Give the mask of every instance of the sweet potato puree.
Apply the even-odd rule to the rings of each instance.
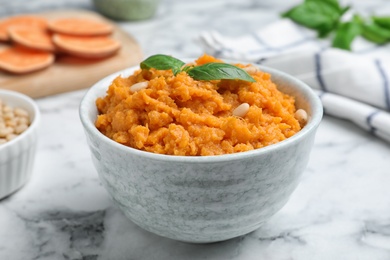
[[[283,140],[297,133],[302,128],[294,116],[295,111],[294,98],[279,91],[276,85],[272,83],[270,74],[259,71],[250,74],[257,81],[253,83],[240,80],[226,80],[198,81],[193,79],[184,71],[174,76],[171,70],[166,71],[151,69],[149,70],[138,70],[132,75],[127,78],[117,77],[109,87],[105,97],[96,99],[96,103],[99,113],[95,125],[103,134],[119,143],[138,149],[160,154],[198,156],[227,154],[257,149]],[[233,110],[243,103],[249,104],[249,110],[241,117],[233,115]],[[223,62],[211,56],[204,55],[194,62],[197,66],[210,62]],[[148,81],[147,88],[133,92],[129,89],[134,83]],[[251,65],[236,64],[236,66],[243,68]]]

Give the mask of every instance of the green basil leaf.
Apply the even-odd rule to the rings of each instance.
[[[230,79],[234,79],[255,82],[255,80],[245,71],[233,65],[224,63],[209,63],[199,66],[183,66],[186,64],[182,61],[167,55],[158,54],[150,57],[143,61],[140,65],[141,69],[147,69],[154,68],[160,70],[167,70],[172,69],[175,76],[178,73],[183,71],[187,73],[191,77],[196,80],[211,80]]]
[[[186,64],[182,61],[167,55],[159,54],[151,56],[150,57],[143,61],[142,61],[140,65],[141,69],[147,69],[154,68],[160,70],[167,70],[171,69],[174,74],[175,75],[180,72],[182,67],[182,66]]]
[[[335,11],[342,15],[343,14],[350,8],[349,6],[345,7],[341,7],[338,0],[305,0],[305,2],[316,2],[320,4],[324,4],[324,3],[329,6],[331,6],[334,10]]]
[[[345,6],[347,7],[341,8],[340,17],[350,9],[350,6]]]
[[[319,37],[324,37],[336,27],[340,18],[342,14],[345,10],[340,8],[337,2],[337,6],[334,1],[328,0],[326,1],[316,0],[306,0],[305,2],[299,5],[294,7],[281,15],[291,19],[295,22],[309,28],[317,30]]]
[[[361,33],[361,25],[360,18],[356,16],[355,16],[352,21],[339,24],[338,28],[337,29],[335,37],[333,40],[332,46],[338,48],[346,50],[351,50],[351,45],[356,36],[360,35]]]
[[[378,44],[383,44],[389,41],[390,39],[390,30],[384,28],[376,24],[372,23],[373,24],[364,24],[362,27],[362,36],[368,40]]]
[[[380,16],[374,16],[373,18],[372,16],[372,21],[373,19],[374,23],[380,26],[390,30],[390,16],[384,16],[378,17]]]
[[[203,65],[194,67],[188,70],[187,72],[190,76],[196,80],[211,80],[230,79],[234,79],[252,82],[256,82],[247,72],[236,66],[230,64],[222,63],[208,63]]]

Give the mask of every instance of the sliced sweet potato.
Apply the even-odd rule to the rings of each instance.
[[[44,52],[18,46],[14,46],[12,47],[8,47],[0,50],[0,68],[9,72],[17,74],[22,74],[31,72],[45,68],[51,65],[54,61],[54,54],[48,52]]]
[[[10,36],[13,41],[26,47],[39,50],[46,51],[55,51],[55,46],[52,40],[52,35],[46,30],[39,28],[31,28],[23,26],[24,27],[18,26],[10,27],[8,31]]]
[[[89,58],[101,58],[109,56],[113,54],[119,50],[121,45],[118,41],[113,39],[106,36],[75,36],[59,34],[55,34],[53,37],[53,41],[56,46],[61,50],[67,53],[78,57]]]
[[[112,33],[114,29],[112,25],[103,21],[94,20],[90,19],[70,18],[62,18],[64,19],[59,19],[49,22],[49,29],[56,33],[83,36],[90,36],[107,35]]]
[[[27,26],[31,28],[37,27],[42,29],[47,28],[47,20],[44,18],[36,16],[24,15],[18,15],[20,16],[15,16],[3,19],[0,22],[0,41],[6,41],[10,40],[9,34],[8,31],[9,28],[15,26]]]

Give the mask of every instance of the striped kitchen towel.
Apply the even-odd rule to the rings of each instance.
[[[329,115],[349,120],[378,136],[390,142],[390,44],[379,46],[360,38],[355,39],[352,46],[352,52],[331,48],[329,39],[318,39],[313,31],[302,27],[285,18],[251,34],[240,37],[226,37],[214,31],[201,33],[197,40],[206,53],[225,59],[245,61],[260,64],[286,72],[302,80],[318,92],[323,104],[325,113]]]

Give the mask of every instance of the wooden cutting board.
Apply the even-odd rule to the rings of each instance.
[[[37,15],[50,19],[54,19],[64,17],[92,18],[101,19],[113,25],[115,29],[112,37],[120,41],[122,45],[120,51],[115,55],[106,59],[100,60],[89,60],[57,55],[56,62],[50,67],[46,69],[28,74],[22,75],[15,75],[0,71],[0,88],[17,91],[25,94],[33,98],[37,98],[70,91],[87,88],[91,86],[100,79],[116,71],[138,64],[142,61],[142,54],[141,49],[133,37],[124,31],[107,19],[96,13],[90,11],[78,10],[67,10],[65,11],[56,11],[38,14]]]

